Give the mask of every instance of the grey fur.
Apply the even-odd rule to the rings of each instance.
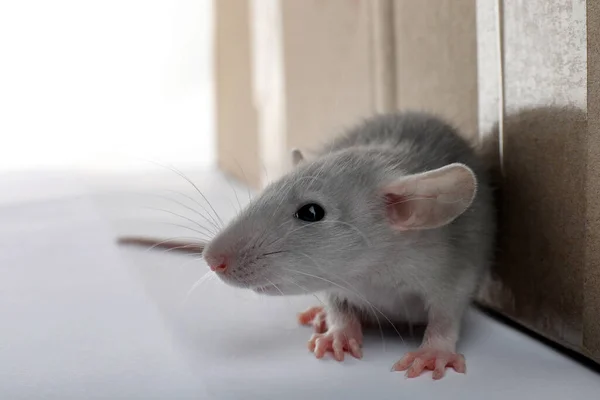
[[[355,313],[360,309],[362,322],[371,322],[384,315],[393,321],[423,322],[433,310],[458,328],[460,319],[483,274],[490,266],[494,239],[495,223],[489,179],[482,163],[468,143],[459,136],[454,129],[436,117],[426,114],[408,112],[371,118],[323,147],[315,156],[302,161],[289,173],[266,188],[240,215],[209,243],[204,254],[209,263],[226,254],[229,271],[220,278],[230,284],[270,294],[299,294],[307,292],[326,292],[329,310],[340,314]],[[385,202],[378,194],[380,188],[400,176],[433,170],[452,163],[464,163],[474,172],[478,183],[476,196],[470,207],[451,223],[440,228],[399,232],[391,229],[385,210]],[[308,223],[293,218],[293,213],[307,202],[318,202],[328,213],[322,222]]]

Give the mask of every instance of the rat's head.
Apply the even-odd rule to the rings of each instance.
[[[452,222],[469,207],[474,198],[476,186],[475,176],[469,168],[461,164],[452,164],[442,168],[418,174],[408,175],[375,153],[369,154],[355,150],[344,150],[308,162],[296,151],[293,158],[297,168],[269,186],[221,232],[204,249],[204,259],[223,281],[234,286],[249,288],[261,293],[290,295],[325,290],[342,284],[351,277],[365,274],[370,266],[368,261],[392,243],[397,243],[407,231],[438,228]]]

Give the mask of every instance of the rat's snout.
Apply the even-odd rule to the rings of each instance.
[[[225,272],[225,271],[227,268],[227,264],[223,261],[217,265],[213,264],[210,264],[209,267],[212,271],[219,272]]]
[[[206,256],[205,259],[211,271],[222,273],[226,271],[228,267],[227,260],[228,259],[224,256],[218,255],[220,256]]]
[[[213,272],[226,284],[236,287],[247,288],[255,286],[269,284],[261,279],[262,269],[262,264],[257,266],[255,260],[256,256],[245,252],[241,252],[228,243],[223,243],[219,241],[214,241],[208,244],[203,254],[204,260],[212,272]]]

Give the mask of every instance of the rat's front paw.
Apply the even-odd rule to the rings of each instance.
[[[426,370],[433,370],[433,379],[440,379],[444,376],[446,367],[451,367],[457,372],[462,373],[466,373],[466,363],[463,355],[447,351],[424,348],[417,351],[408,353],[399,361],[393,366],[392,370],[397,371],[407,371],[406,376],[410,378],[416,377]]]
[[[356,358],[362,358],[362,332],[359,324],[358,327],[352,325],[342,328],[330,329],[325,333],[314,333],[308,343],[308,347],[310,351],[314,353],[317,358],[321,358],[329,351],[333,352],[334,358],[338,361],[343,361],[345,352],[349,353]]]
[[[316,333],[323,333],[327,330],[326,317],[326,313],[323,307],[311,307],[305,311],[298,314],[298,322],[302,325],[312,325]]]

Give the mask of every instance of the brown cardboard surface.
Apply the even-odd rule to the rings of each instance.
[[[585,137],[587,124],[584,112],[573,108],[548,107],[525,110],[505,117],[504,134],[505,149],[504,174],[500,188],[498,262],[494,277],[494,284],[488,287],[483,297],[485,303],[545,335],[574,347],[580,346],[582,333],[583,287],[585,256],[585,213],[584,178],[586,154]]]
[[[504,170],[502,175],[496,170],[499,186],[499,218],[498,261],[491,279],[483,287],[479,298],[480,302],[546,337],[600,362],[600,201],[600,110],[598,28],[600,12],[597,1],[565,0],[549,3],[543,0],[520,1],[504,0],[503,5],[503,43],[504,69],[501,78],[505,109],[502,132]],[[492,91],[480,91],[480,104],[499,104]],[[492,35],[482,35],[478,46],[500,48]],[[490,107],[480,107],[480,118],[490,122]],[[480,71],[480,80],[497,81],[498,76],[486,78],[486,71]]]
[[[587,80],[588,86],[587,95],[588,121],[587,144],[587,152],[586,199],[587,200],[586,261],[584,274],[583,297],[584,304],[583,319],[583,348],[600,363],[600,0],[587,0]]]

